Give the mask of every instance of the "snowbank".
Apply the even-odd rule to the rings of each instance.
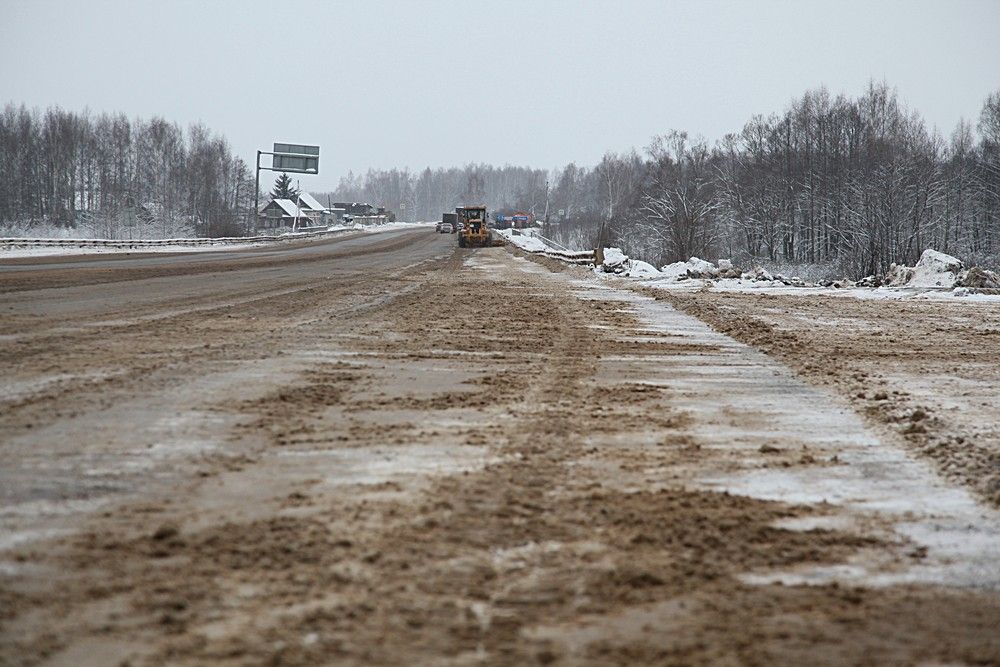
[[[608,273],[640,279],[657,278],[661,276],[660,271],[650,264],[639,260],[632,259],[625,255],[620,248],[610,247],[604,249],[604,259],[603,264],[595,269],[600,272]]]
[[[719,277],[719,269],[710,262],[696,257],[691,257],[687,262],[688,268],[687,275],[692,278],[715,278]]]
[[[604,261],[593,269],[597,273],[637,279],[654,288],[692,290],[708,288],[718,291],[743,292],[757,292],[764,290],[771,294],[834,294],[864,299],[953,299],[960,296],[965,301],[1000,304],[1000,294],[976,293],[980,289],[991,288],[1000,289],[1000,274],[977,267],[963,272],[961,260],[933,250],[926,250],[915,267],[896,266],[884,279],[874,275],[856,282],[847,279],[807,282],[798,277],[773,273],[759,266],[744,272],[727,259],[720,259],[714,264],[696,257],[657,268],[645,262],[629,258],[619,247],[604,248]],[[499,230],[502,236],[519,248],[574,263],[592,263],[593,259],[588,252],[557,251],[538,238],[512,235],[511,230]],[[948,292],[942,289],[957,288]]]
[[[350,227],[352,229],[357,229],[365,231],[374,232],[416,228],[435,227],[437,222],[415,222],[397,221],[374,225],[368,225],[356,224]],[[342,227],[332,227],[327,230],[332,231],[338,229]]]
[[[660,268],[661,277],[667,279],[676,279],[688,275],[688,263],[679,261],[664,266]]]
[[[0,259],[9,258],[89,254],[168,253],[220,252],[264,246],[285,241],[302,240],[329,234],[354,232],[379,233],[397,230],[428,227],[436,223],[393,222],[380,225],[333,225],[319,231],[289,232],[274,235],[253,237],[146,239],[139,240],[93,239],[64,237],[58,238],[0,238]]]
[[[222,252],[234,250],[240,250],[265,246],[268,242],[259,242],[236,245],[206,245],[198,246],[178,244],[169,244],[131,248],[125,247],[111,247],[72,245],[56,246],[0,248],[0,259],[8,259],[34,257],[81,255],[104,254],[169,253],[183,253]]]
[[[660,273],[655,267],[648,263],[638,260],[630,260],[630,266],[627,273],[630,277],[641,278],[653,278],[660,277]]]
[[[619,248],[606,248],[604,262],[600,270],[606,273],[613,273],[643,279],[652,279],[679,282],[691,279],[704,279],[713,280],[723,278],[736,278],[740,276],[739,270],[735,269],[729,259],[720,259],[717,266],[708,261],[693,257],[686,261],[665,265],[658,269],[645,262],[628,258]]]
[[[963,296],[969,294],[968,289],[1000,289],[1000,274],[981,267],[974,266],[965,271],[962,261],[955,257],[932,249],[926,249],[914,267],[892,264],[888,272],[880,283],[886,287],[907,288],[955,288],[955,296]],[[873,276],[857,283],[861,286],[876,285],[880,282]]]
[[[893,287],[954,287],[963,268],[963,263],[958,258],[930,249],[925,249],[915,267],[892,264],[884,281],[885,285]]]
[[[537,238],[529,236],[512,236],[507,239],[509,243],[523,250],[530,252],[544,252],[550,249],[544,242]]]
[[[740,274],[729,260],[719,260],[717,267],[697,258],[692,258],[686,262],[677,262],[661,267],[659,279],[649,282],[649,286],[666,289],[698,289],[707,287],[717,291],[747,292],[765,290],[772,294],[833,294],[863,299],[915,299],[948,300],[960,296],[964,301],[1000,304],[1000,294],[989,294],[990,289],[1000,289],[1000,274],[977,266],[964,271],[962,260],[928,248],[922,255],[919,262],[913,267],[893,264],[886,277],[871,276],[856,282],[849,280],[823,280],[813,283],[771,272],[761,267]]]
[[[548,252],[554,250],[542,240],[534,236],[521,233],[516,235],[513,229],[503,229],[501,230],[493,230],[493,233],[498,235],[505,239],[505,241],[527,252],[540,253]]]
[[[692,257],[684,262],[676,262],[664,266],[660,268],[661,277],[670,279],[681,280],[685,278],[698,279],[716,279],[737,278],[741,277],[741,271],[735,267],[730,259],[719,259],[716,265],[696,257]]]

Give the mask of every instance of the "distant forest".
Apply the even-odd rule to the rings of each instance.
[[[226,140],[198,123],[185,130],[162,119],[130,120],[124,115],[77,113],[53,107],[43,112],[8,103],[0,115],[0,233],[30,233],[33,228],[106,238],[132,238],[239,235],[245,233],[253,203],[254,173],[242,159],[234,156]]]
[[[333,193],[314,193],[320,201],[365,201],[391,209],[403,220],[433,220],[462,203],[484,203],[493,210],[528,211],[545,223],[544,235],[569,247],[592,247],[600,241],[658,265],[693,256],[775,264],[817,265],[834,274],[854,277],[884,271],[891,262],[913,263],[929,246],[996,269],[1000,258],[1000,90],[990,95],[972,122],[963,121],[946,137],[929,128],[918,113],[907,108],[887,84],[872,82],[860,97],[832,96],[824,87],[805,93],[780,114],[752,117],[740,131],[713,143],[677,130],[652,138],[644,151],[608,152],[597,166],[571,165],[555,170],[481,164],[413,172],[406,169],[374,170],[344,177]],[[98,235],[229,235],[246,231],[253,198],[253,173],[220,136],[197,124],[186,131],[161,119],[129,121],[124,115],[89,115],[50,109],[43,113],[8,104],[0,117],[0,227],[59,226]]]
[[[1000,90],[988,96],[974,124],[963,120],[946,138],[928,128],[918,113],[906,108],[887,84],[872,82],[860,97],[832,96],[823,88],[807,92],[780,114],[752,117],[740,131],[712,144],[677,130],[653,138],[643,152],[607,153],[599,164],[590,168],[571,164],[557,171],[472,164],[460,169],[370,171],[362,176],[348,175],[331,196],[337,200],[372,200],[404,212],[407,219],[432,219],[462,203],[484,202],[492,209],[523,209],[548,222],[544,235],[569,247],[594,247],[603,228],[604,242],[657,265],[694,256],[783,265],[823,265],[830,275],[860,276],[885,271],[892,262],[914,263],[925,247],[952,253],[969,262],[996,267],[1000,261]]]

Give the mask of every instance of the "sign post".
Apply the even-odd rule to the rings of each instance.
[[[273,152],[272,171],[313,174],[318,174],[319,154],[319,146],[278,143],[274,143]]]
[[[259,214],[259,170],[298,173],[316,175],[319,169],[319,146],[282,143],[274,142],[272,152],[257,151],[255,166],[255,202],[253,214],[254,228],[256,229],[257,218]],[[272,155],[272,163],[270,167],[260,166],[261,155]]]

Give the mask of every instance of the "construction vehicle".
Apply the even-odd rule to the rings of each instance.
[[[468,206],[456,208],[458,227],[458,239],[459,247],[488,247],[493,245],[492,234],[487,224],[487,211],[485,206]]]

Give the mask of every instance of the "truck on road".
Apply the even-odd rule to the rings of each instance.
[[[439,232],[455,233],[458,228],[457,221],[457,217],[455,213],[443,213],[441,222],[438,223],[437,230]]]

